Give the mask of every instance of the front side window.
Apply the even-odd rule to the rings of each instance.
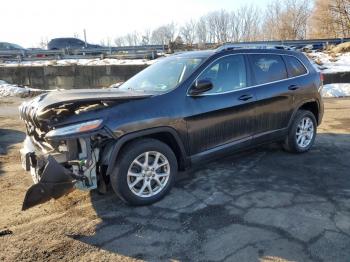
[[[295,77],[303,75],[307,73],[307,71],[305,67],[296,57],[290,56],[285,56],[285,59],[289,68],[290,73],[290,77]]]
[[[160,92],[162,93],[167,92],[173,89],[180,83],[193,73],[196,68],[200,65],[204,58],[171,57],[162,59],[162,60],[150,66],[133,77],[127,81],[118,88],[121,90],[129,90],[145,92]]]
[[[280,55],[264,54],[250,54],[250,59],[257,86],[258,85],[263,84],[280,80],[287,79],[287,74],[286,67],[282,58]]]
[[[236,90],[241,89],[247,86],[246,81],[246,70],[245,63],[243,55],[232,55],[221,58],[215,62],[202,72],[202,73],[198,78],[198,80],[210,80],[213,84],[213,88],[204,94],[215,94],[232,91]]]

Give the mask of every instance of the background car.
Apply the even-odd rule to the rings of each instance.
[[[1,51],[12,50],[27,50],[19,45],[11,43],[5,42],[0,42],[0,49]]]
[[[66,48],[70,49],[89,48],[101,48],[101,46],[99,45],[95,45],[87,43],[85,45],[85,42],[79,39],[75,38],[54,38],[56,39],[52,39],[48,44],[48,48],[49,50],[53,50],[66,49]]]

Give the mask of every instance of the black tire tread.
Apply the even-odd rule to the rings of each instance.
[[[317,127],[317,124],[316,119],[314,115],[311,111],[301,109],[296,112],[293,122],[291,125],[289,129],[288,134],[283,144],[282,145],[284,149],[288,152],[293,153],[304,153],[308,151],[309,151],[313,144],[315,139]],[[295,134],[297,126],[301,119],[306,116],[309,116],[312,120],[314,124],[315,132],[315,136],[314,134],[313,140],[307,148],[303,149],[299,148],[296,143],[295,138]]]

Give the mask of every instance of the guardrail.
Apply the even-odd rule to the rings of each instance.
[[[141,58],[155,59],[158,52],[163,52],[167,50],[167,46],[163,45],[147,45],[143,46],[133,46],[115,47],[93,48],[70,49],[50,50],[0,50],[0,59],[5,60],[37,60],[38,58],[45,59],[59,59],[78,58],[103,57],[119,56],[130,59]]]

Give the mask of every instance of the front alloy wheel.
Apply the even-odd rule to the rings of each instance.
[[[164,197],[170,190],[174,182],[177,171],[177,159],[173,151],[167,144],[155,139],[148,138],[133,141],[126,145],[119,154],[116,165],[111,175],[111,184],[113,189],[120,198],[125,202],[132,205],[145,205],[154,203]]]
[[[162,153],[154,151],[148,151],[143,153],[134,159],[129,168],[127,176],[127,180],[128,186],[132,193],[139,197],[145,198],[154,196],[161,192],[165,187],[169,180],[170,172],[170,165],[168,160]]]

